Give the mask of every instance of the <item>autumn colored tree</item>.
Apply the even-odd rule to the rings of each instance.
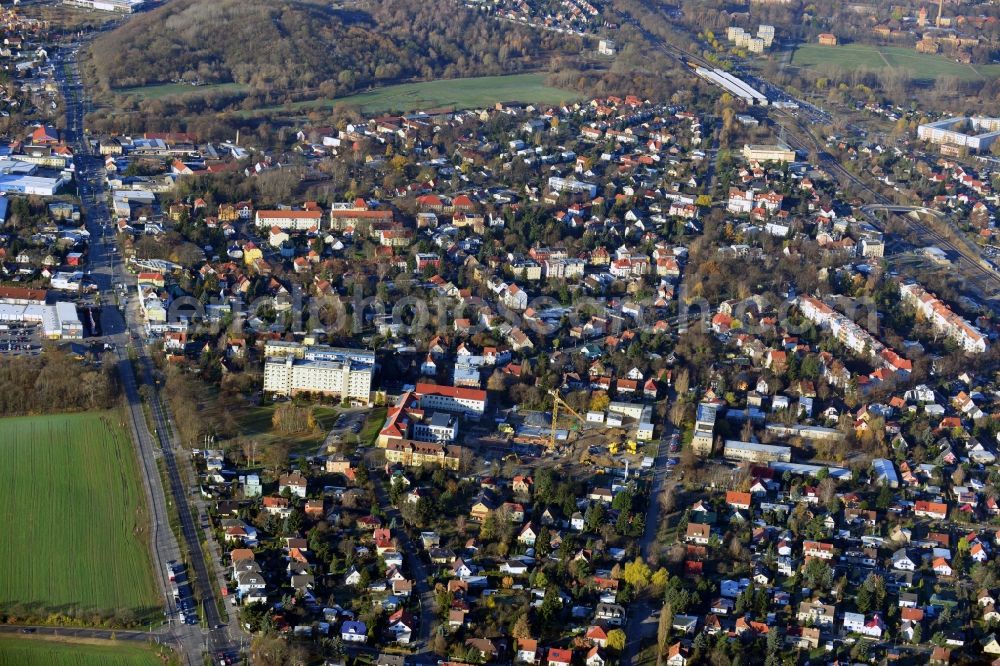
[[[623,578],[627,584],[637,591],[641,591],[650,584],[651,576],[651,570],[647,563],[640,557],[636,557],[633,561],[625,564],[623,572]]]

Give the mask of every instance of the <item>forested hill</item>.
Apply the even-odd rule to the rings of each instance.
[[[171,0],[161,7],[133,18],[119,28],[96,39],[91,49],[93,73],[102,87],[118,89],[179,80],[208,83],[231,82],[245,84],[258,91],[283,91],[324,88],[323,94],[341,94],[371,85],[411,78],[441,78],[506,73],[543,66],[551,51],[573,49],[567,37],[492,20],[451,0],[361,0],[345,8],[331,7],[329,2],[301,0]]]

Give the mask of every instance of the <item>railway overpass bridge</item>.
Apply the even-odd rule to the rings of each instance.
[[[869,215],[876,212],[888,212],[902,214],[915,213],[925,214],[940,220],[946,219],[945,214],[938,210],[920,206],[891,205],[889,204],[873,204],[860,207],[863,212]]]

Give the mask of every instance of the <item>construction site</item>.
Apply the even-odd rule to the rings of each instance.
[[[627,463],[636,469],[642,462],[647,444],[653,440],[652,407],[648,405],[612,402],[605,411],[582,414],[571,407],[556,392],[549,392],[553,402],[551,411],[521,411],[509,413],[497,428],[499,435],[495,433],[478,438],[475,442],[466,443],[476,445],[482,454],[486,449],[502,457],[548,457],[559,463],[574,463],[606,468],[624,467]]]

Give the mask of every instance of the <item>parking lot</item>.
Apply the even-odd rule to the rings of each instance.
[[[199,620],[197,607],[193,597],[185,565],[170,560],[167,564],[167,573],[174,603],[176,607],[176,615],[169,613],[168,618],[173,621],[175,617],[180,623],[195,625]]]
[[[30,324],[12,324],[0,324],[0,353],[8,355],[32,355],[40,353],[42,346],[40,326]]]
[[[349,434],[357,435],[363,427],[366,417],[365,412],[357,412],[355,413],[343,413],[338,416],[331,430],[336,441],[339,441]]]
[[[362,412],[356,413],[346,413],[339,415],[332,430],[336,430],[358,434],[362,428],[366,418],[366,414]]]
[[[358,435],[361,431],[367,417],[367,412],[363,411],[341,413],[337,418],[328,434],[325,445],[329,447],[336,447],[346,439],[350,435]]]

